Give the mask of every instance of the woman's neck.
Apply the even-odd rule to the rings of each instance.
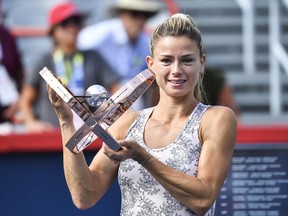
[[[169,120],[177,118],[186,117],[190,115],[191,113],[195,108],[198,102],[195,98],[191,98],[187,99],[184,98],[180,99],[172,99],[172,98],[165,100],[167,99],[162,98],[156,106],[153,113],[157,116],[161,116],[161,118]]]

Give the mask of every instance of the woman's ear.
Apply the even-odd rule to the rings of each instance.
[[[204,74],[205,69],[206,57],[206,56],[207,55],[203,54],[200,60],[201,64],[200,72],[201,70]]]
[[[153,58],[151,56],[147,56],[146,59],[146,63],[149,70],[153,71],[152,67],[153,65]]]

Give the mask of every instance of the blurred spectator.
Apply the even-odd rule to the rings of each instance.
[[[103,86],[109,91],[115,91],[114,88],[118,88],[117,84],[118,76],[105,62],[101,56],[93,50],[79,51],[76,47],[76,40],[84,20],[84,15],[77,9],[75,5],[69,2],[64,2],[56,5],[50,10],[48,19],[50,27],[48,33],[54,43],[52,50],[44,54],[36,64],[32,72],[28,75],[24,86],[20,105],[26,127],[28,132],[38,132],[48,130],[58,125],[58,121],[55,113],[48,98],[46,83],[38,73],[45,67],[46,67],[57,75],[68,88],[77,96],[83,96],[87,88],[95,83]]]
[[[161,10],[162,6],[161,2],[150,0],[118,0],[115,4],[110,7],[108,11],[112,18],[92,25],[85,28],[80,32],[78,39],[78,47],[83,50],[90,49],[97,50],[101,55],[121,77],[121,85],[125,84],[125,83],[143,70],[147,68],[146,61],[146,56],[149,55],[149,41],[150,35],[144,31],[145,24],[148,19],[155,15]],[[143,99],[150,94],[146,94],[138,100],[133,106],[136,110],[150,105],[151,98],[145,102],[149,101],[149,104],[144,104]]]
[[[238,107],[234,99],[233,92],[231,87],[228,83],[225,76],[224,72],[221,68],[211,67],[207,67],[204,74],[203,81],[203,86],[205,93],[205,95],[203,95],[204,101],[202,101],[206,104],[213,105],[221,105],[226,106],[232,109],[237,116],[239,116],[239,112]]]
[[[6,27],[2,24],[0,24],[0,87],[1,85],[0,94],[0,123],[7,122],[13,122],[15,119],[16,110],[16,106],[18,101],[18,97],[22,87],[23,82],[24,74],[21,57],[14,37]]]

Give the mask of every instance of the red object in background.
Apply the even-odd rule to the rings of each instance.
[[[62,151],[61,135],[59,130],[55,131],[36,134],[15,134],[4,136],[0,136],[0,153],[27,152],[47,152]],[[288,125],[286,126],[239,126],[237,136],[237,144],[271,144],[288,143]],[[89,151],[94,150],[96,151],[100,149],[102,142],[99,138],[85,150]]]
[[[24,152],[53,152],[62,151],[62,144],[60,131],[56,130],[54,131],[42,133],[26,134],[25,133],[21,134],[14,134],[2,136],[0,134],[0,153]],[[99,150],[102,144],[102,142],[100,139],[96,139],[94,143],[87,147],[87,150]]]
[[[60,3],[54,6],[49,12],[49,23],[51,27],[56,25],[71,17],[75,17],[74,16],[78,17],[82,17],[82,14],[75,5],[71,2],[60,2]]]
[[[39,27],[33,26],[29,27],[25,26],[24,27],[18,26],[13,26],[15,27],[11,28],[11,33],[16,37],[43,37],[47,36],[48,32],[48,28],[46,27]]]
[[[288,125],[282,126],[284,125],[276,125],[268,126],[270,125],[256,126],[240,126],[242,125],[238,126],[237,139],[237,143],[241,144],[242,143],[263,143],[261,144],[270,143],[270,144],[277,143],[288,143]]]
[[[179,13],[180,11],[177,5],[174,0],[163,0],[166,5],[167,9],[171,15],[174,14]]]

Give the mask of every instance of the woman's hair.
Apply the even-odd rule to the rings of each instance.
[[[154,55],[154,49],[156,44],[159,39],[165,37],[169,36],[176,37],[186,36],[187,37],[193,41],[195,41],[199,51],[200,59],[204,54],[201,32],[200,32],[191,16],[179,13],[177,13],[167,19],[158,26],[153,33],[150,42],[150,51],[152,58]],[[204,93],[203,88],[202,79],[203,81],[204,71],[201,71],[200,74],[198,82],[195,88],[194,95],[197,100],[202,102]]]

